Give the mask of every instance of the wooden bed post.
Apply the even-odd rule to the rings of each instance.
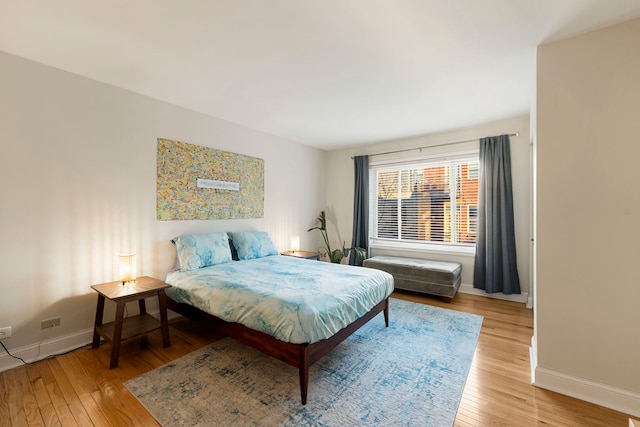
[[[301,395],[301,403],[306,406],[307,399],[307,395],[309,379],[309,367],[307,351],[309,346],[305,346],[300,349],[299,370],[300,391]]]
[[[388,297],[385,301],[384,314],[385,323],[386,327],[389,327],[389,299]]]

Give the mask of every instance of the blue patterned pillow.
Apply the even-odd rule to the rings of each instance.
[[[237,251],[239,260],[246,260],[274,255],[278,255],[279,253],[267,232],[253,231],[255,232],[235,232],[231,233],[232,241]]]
[[[232,261],[232,257],[227,233],[223,232],[198,235],[184,235],[173,239],[177,252],[181,271],[189,271],[213,265],[226,263]]]

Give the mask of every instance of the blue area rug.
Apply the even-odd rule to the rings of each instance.
[[[227,425],[296,426],[304,425],[321,426],[452,426],[473,358],[482,321],[480,316],[394,299],[390,300],[390,327],[385,329],[383,315],[378,315],[311,368],[307,405],[300,404],[298,370],[228,338],[223,339],[154,370],[127,381],[125,385],[163,426]]]

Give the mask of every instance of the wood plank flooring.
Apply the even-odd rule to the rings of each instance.
[[[169,362],[218,339],[217,335],[186,319],[176,319],[171,322],[171,347],[163,349],[160,331],[149,334],[146,347],[142,348],[140,339],[133,339],[122,343],[119,367],[108,370],[110,345],[104,344],[94,351],[87,346],[66,354],[0,373],[0,426],[159,426],[154,419],[123,385],[124,381]],[[562,426],[628,426],[628,415],[535,387],[530,384],[529,346],[533,331],[533,313],[522,304],[459,293],[450,304],[431,298],[414,294],[396,292],[393,297],[483,315],[484,320],[475,356],[454,426],[530,426],[539,425]]]

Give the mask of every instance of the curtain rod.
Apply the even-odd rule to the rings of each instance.
[[[444,143],[433,145],[421,147],[411,148],[399,150],[385,152],[370,154],[367,156],[374,156],[392,154],[410,151],[417,150],[423,151],[423,149],[430,148],[445,146],[470,142],[479,141],[480,138],[473,139],[460,141]],[[508,134],[509,137],[515,137],[519,136],[519,131],[514,133]],[[355,157],[353,156],[350,158],[352,159]]]

